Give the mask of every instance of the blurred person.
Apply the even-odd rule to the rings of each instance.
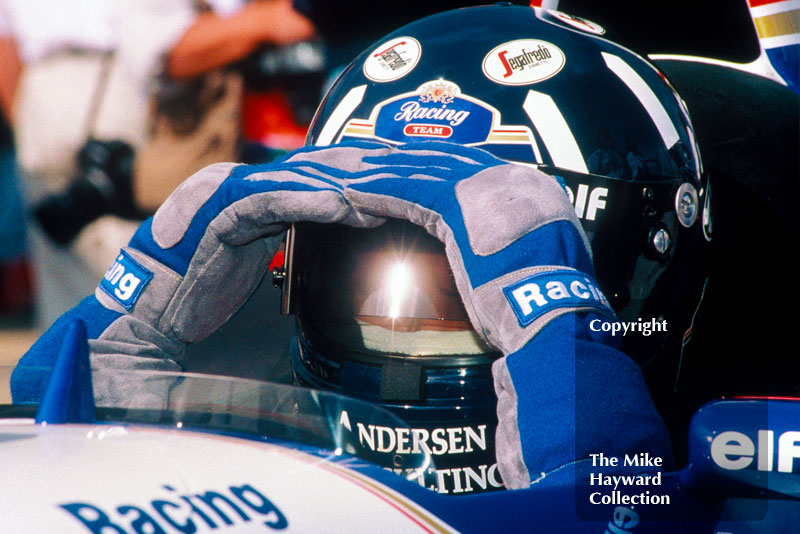
[[[0,108],[6,121],[10,121],[12,112],[13,101],[22,66],[17,45],[9,24],[8,16],[5,9],[0,11]]]
[[[0,316],[26,316],[31,304],[31,283],[27,249],[24,212],[19,189],[11,131],[5,118],[4,116],[0,125]]]
[[[152,131],[150,121],[152,91],[160,73],[176,69],[178,76],[194,76],[223,64],[216,59],[202,65],[193,60],[187,69],[180,55],[173,60],[168,53],[188,35],[191,50],[194,23],[204,24],[212,18],[223,24],[238,25],[241,10],[253,18],[256,11],[277,16],[285,12],[285,1],[256,2],[254,8],[235,1],[196,2],[191,0],[80,0],[68,4],[43,0],[1,0],[2,9],[8,23],[8,33],[17,45],[22,68],[19,83],[6,76],[1,92],[5,102],[8,95],[17,93],[13,103],[13,129],[24,177],[24,194],[31,205],[48,198],[50,210],[31,228],[30,237],[37,279],[36,301],[37,321],[40,327],[48,326],[58,315],[76,303],[135,230],[142,213],[130,191],[135,151],[146,144]],[[256,45],[257,37],[252,40],[223,59],[228,62]],[[291,38],[285,25],[279,38],[283,43]],[[311,24],[306,23],[297,38],[306,37]],[[77,220],[62,217],[64,212],[73,214]],[[47,225],[51,235],[42,232],[41,224]]]
[[[0,11],[0,107],[2,114],[0,128],[0,315],[13,316],[27,311],[31,303],[31,284],[26,245],[24,215],[17,177],[12,135],[9,123],[14,93],[21,69],[21,65],[16,43],[10,31],[6,14]]]
[[[315,29],[309,20],[293,9],[291,0],[261,0],[247,3],[241,0],[234,0],[228,8],[239,6],[236,11],[227,16],[219,11],[207,10],[198,15],[192,26],[187,30],[167,55],[166,72],[171,77],[177,79],[200,75],[212,69],[228,65],[245,57],[262,44],[286,45],[310,38],[314,35]]]
[[[169,52],[165,60],[164,71],[158,80],[160,88],[155,100],[157,107],[150,145],[135,158],[133,187],[136,204],[152,213],[184,178],[206,165],[223,160],[254,162],[268,161],[280,153],[302,146],[307,128],[322,92],[321,82],[316,81],[325,66],[321,43],[312,40],[316,31],[308,20],[293,10],[289,0],[251,1],[229,4],[230,15],[209,8],[200,12],[195,22]],[[311,103],[299,106],[295,94],[311,94],[303,99]],[[182,165],[169,155],[181,153]],[[169,161],[176,167],[164,169],[164,161]],[[311,108],[306,112],[295,113],[301,108]]]

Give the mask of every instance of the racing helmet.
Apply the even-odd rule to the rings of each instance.
[[[620,319],[640,327],[623,339],[623,349],[671,390],[673,383],[664,377],[666,368],[675,377],[679,349],[700,295],[703,277],[696,272],[710,231],[706,182],[687,109],[662,73],[643,58],[609,40],[603,28],[586,20],[550,10],[501,4],[448,11],[406,25],[373,44],[346,67],[325,96],[310,127],[307,144],[321,146],[348,140],[370,139],[392,144],[433,140],[476,146],[508,161],[535,166],[563,184],[593,248],[597,280]],[[496,399],[492,388],[491,362],[501,355],[481,343],[469,324],[445,260],[443,245],[412,224],[392,220],[377,228],[365,230],[334,226],[296,225],[287,242],[287,277],[284,284],[284,307],[297,315],[296,342],[292,351],[292,368],[298,383],[359,396],[394,410],[420,432],[404,444],[433,449],[439,492],[452,493],[492,489],[499,480],[493,458]],[[396,434],[387,452],[396,455],[402,437]]]

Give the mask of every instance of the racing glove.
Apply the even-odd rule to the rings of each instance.
[[[592,267],[588,244],[563,190],[553,179],[530,168],[507,164],[480,150],[442,143],[422,143],[393,149],[371,142],[322,148],[307,148],[269,166],[216,165],[205,169],[182,185],[121,253],[94,294],[60,320],[25,355],[11,377],[14,402],[35,401],[40,397],[63,331],[73,317],[83,318],[88,328],[97,397],[124,395],[124,383],[114,384],[114,368],[146,368],[177,370],[184,345],[207,337],[239,308],[256,286],[279,242],[286,224],[294,221],[334,222],[366,226],[378,223],[380,218],[393,217],[417,223],[442,240],[464,305],[477,332],[506,355],[494,365],[499,421],[497,441],[498,464],[507,487],[521,487],[595,451],[613,455],[622,450],[653,450],[668,441],[634,363],[585,326],[599,314],[613,315],[591,277]]]
[[[557,180],[530,167],[508,164],[481,150],[446,143],[426,142],[391,148],[376,146],[364,151],[360,173],[353,174],[344,195],[361,214],[405,219],[424,227],[443,242],[456,284],[474,328],[486,341],[505,355],[492,366],[498,402],[497,460],[506,488],[522,488],[596,452],[615,457],[633,451],[670,458],[668,435],[652,403],[637,365],[619,351],[610,335],[588,328],[593,321],[615,321],[613,311],[594,280],[590,246],[565,192]]]
[[[350,208],[344,197],[342,177],[330,176],[298,154],[277,163],[260,166],[217,164],[198,172],[182,184],[165,202],[153,217],[142,224],[128,245],[123,248],[92,296],[88,297],[58,320],[22,358],[12,374],[11,385],[13,402],[37,402],[43,393],[66,328],[76,319],[81,319],[87,324],[96,399],[99,403],[126,395],[124,380],[115,380],[115,369],[181,370],[180,362],[186,344],[202,340],[227,321],[256,288],[281,242],[287,223],[306,221],[326,223],[363,221]]]

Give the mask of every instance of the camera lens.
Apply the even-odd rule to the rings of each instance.
[[[140,216],[133,203],[131,182],[133,150],[127,143],[120,141],[101,141],[92,139],[87,142],[78,153],[78,160],[80,171],[65,191],[49,196],[34,207],[33,213],[42,228],[55,243],[62,245],[69,243],[86,225],[101,216],[110,213],[129,218],[136,218]]]

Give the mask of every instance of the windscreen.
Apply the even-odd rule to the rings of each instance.
[[[201,431],[235,436],[258,441],[287,442],[330,451],[333,456],[352,455],[384,467],[401,468],[409,479],[418,477],[425,471],[434,467],[428,450],[418,446],[404,454],[383,452],[369,446],[370,429],[391,428],[410,436],[410,426],[388,411],[362,401],[328,392],[239,378],[192,374],[149,371],[114,371],[116,398],[106,398],[97,404],[97,422],[157,425],[191,431]]]

